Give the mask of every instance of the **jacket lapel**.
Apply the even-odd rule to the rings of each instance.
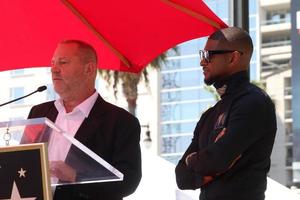
[[[79,141],[85,145],[89,145],[87,144],[91,137],[99,130],[99,126],[101,126],[101,118],[105,111],[105,105],[104,107],[105,102],[100,96],[99,94],[98,97],[88,117],[89,118],[85,118],[75,135],[75,138]]]
[[[55,107],[54,102],[51,107],[48,112],[47,111],[46,117],[54,123],[55,123],[56,117],[57,119],[58,112],[56,108]]]

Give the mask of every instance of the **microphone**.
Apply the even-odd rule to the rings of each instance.
[[[41,92],[47,89],[47,87],[45,86],[41,86],[37,88],[38,89],[33,92],[24,96],[18,98],[7,102],[2,104],[0,104],[0,108],[1,107],[3,106],[11,103],[22,99],[27,97],[37,92]]]
[[[38,87],[36,91],[30,94],[32,94],[36,92],[41,92],[47,89],[47,87],[45,86],[41,86],[39,87]]]

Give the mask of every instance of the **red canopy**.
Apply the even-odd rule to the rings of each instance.
[[[185,41],[209,35],[217,29],[228,26],[220,19],[200,0],[129,0],[125,1],[119,0],[66,0],[62,1],[56,0],[0,0],[0,22],[1,26],[0,39],[0,50],[1,54],[0,65],[0,71],[21,68],[32,67],[49,66],[54,49],[59,41],[65,39],[79,39],[88,42],[96,48],[99,58],[99,68],[135,72],[139,72],[156,57],[165,51]]]

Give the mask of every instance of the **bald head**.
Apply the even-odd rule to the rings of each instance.
[[[97,65],[98,60],[96,51],[92,46],[85,42],[78,40],[64,40],[59,43],[60,44],[77,44],[81,59],[83,63],[93,62]]]
[[[97,53],[95,49],[89,44],[83,41],[79,40],[67,39],[69,40],[63,40],[59,42],[59,45],[68,44],[73,44],[77,45],[78,53],[77,53],[80,59],[83,64],[92,63],[92,64],[94,67],[95,68],[94,73],[91,74],[91,78],[90,76],[92,82],[96,82],[95,81],[97,75],[97,71],[96,71],[98,63]]]
[[[218,30],[211,35],[208,39],[211,40],[215,40],[219,41],[219,49],[236,50],[242,52],[243,52],[243,59],[241,64],[240,62],[242,68],[248,68],[252,54],[253,50],[253,45],[252,40],[248,33],[242,29],[237,27],[230,27]]]

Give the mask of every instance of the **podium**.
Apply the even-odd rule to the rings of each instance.
[[[59,185],[82,184],[115,181],[123,181],[123,174],[80,142],[60,128],[47,118],[35,118],[33,119],[8,121],[4,122],[0,122],[0,183],[1,187],[0,194],[0,199],[13,199],[12,196],[18,194],[21,198],[52,199],[51,188]],[[59,138],[60,144],[64,144],[68,150],[65,156],[59,160],[54,159],[51,153],[55,146],[55,142],[48,145],[52,137]],[[58,163],[62,166],[68,166],[65,168],[60,168],[62,175],[68,174],[69,171],[75,172],[76,176],[71,180],[59,178],[54,176],[55,172],[51,172],[51,164]]]

